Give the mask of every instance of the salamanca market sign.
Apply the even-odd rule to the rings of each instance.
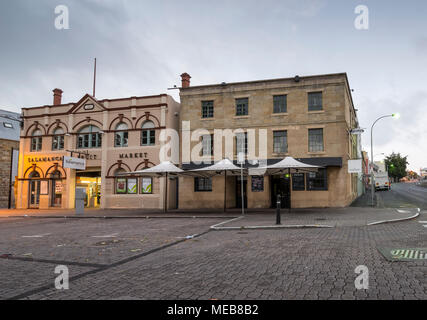
[[[63,156],[49,156],[45,157],[31,157],[27,158],[29,163],[46,162],[62,161],[63,160]]]

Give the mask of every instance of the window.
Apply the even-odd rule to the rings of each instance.
[[[307,190],[327,190],[327,172],[325,168],[322,168],[318,169],[318,172],[311,172],[306,174],[307,179]]]
[[[243,155],[247,155],[248,151],[248,146],[247,133],[236,133],[236,153],[237,155],[242,152],[245,154]]]
[[[127,178],[125,177],[120,177],[120,174],[125,173],[125,170],[121,168],[116,170],[115,169],[114,175],[118,177],[115,178],[115,193],[118,194],[126,194],[127,192]]]
[[[308,134],[309,152],[317,152],[324,151],[323,138],[323,129],[321,128],[319,129],[310,129],[308,130]]]
[[[194,177],[195,187],[195,192],[203,192],[212,191],[212,178],[204,178],[196,177],[195,179]]]
[[[153,122],[151,121],[145,121],[142,126],[141,143],[141,145],[147,146],[148,145],[155,145],[155,129],[154,131],[155,126]]]
[[[64,132],[62,128],[59,127],[54,130],[52,140],[52,150],[60,150],[64,149]]]
[[[138,193],[137,188],[138,184],[137,182],[137,178],[128,178],[127,181],[127,193],[130,194],[136,194]]]
[[[276,153],[287,153],[288,151],[287,138],[287,131],[283,130],[284,131],[274,131],[273,134],[273,152]]]
[[[115,130],[116,130],[114,137],[114,146],[117,147],[127,147],[128,145],[128,131],[128,127],[126,123],[125,123],[122,122],[117,125]]]
[[[140,179],[141,181],[141,193],[144,194],[151,194],[152,192],[152,178],[150,177],[144,177]]]
[[[212,118],[214,115],[214,108],[213,101],[202,101],[202,118]]]
[[[251,188],[252,192],[263,192],[264,190],[264,176],[252,176],[251,179],[252,185],[251,183]]]
[[[236,99],[236,116],[241,116],[248,115],[248,98],[238,98],[240,99]]]
[[[92,125],[88,125],[79,130],[77,138],[77,148],[97,148],[101,147],[102,143],[102,137],[100,131],[98,127]]]
[[[3,126],[6,128],[10,128],[13,129],[13,124],[8,122],[3,122]]]
[[[211,135],[203,135],[202,138],[202,156],[212,156],[213,154],[214,141],[213,134],[209,134]]]
[[[312,92],[308,93],[308,111],[315,111],[322,110],[322,92]]]
[[[275,95],[277,96],[273,96],[273,113],[286,113],[287,111],[287,96],[285,95]]]
[[[304,173],[296,173],[292,174],[292,190],[297,191],[304,191],[305,189],[305,184]]]
[[[40,151],[42,147],[42,136],[41,138],[42,133],[40,129],[37,129],[33,131],[31,141],[31,151]]]

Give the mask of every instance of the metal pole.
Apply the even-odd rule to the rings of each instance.
[[[289,179],[289,211],[287,212],[291,213],[291,179],[290,168],[288,169]]]
[[[280,194],[277,194],[276,209],[276,225],[280,225],[281,223],[280,206],[281,208],[281,198]]]
[[[243,161],[241,161],[241,194],[242,210],[242,215],[244,215],[244,200],[243,189],[244,191],[243,182]]]
[[[227,176],[227,172],[228,171],[224,170],[224,212],[226,212],[226,193],[227,179],[226,181]]]
[[[370,166],[371,186],[371,205],[374,206],[374,191],[375,193],[374,185],[373,165],[374,164],[373,147],[373,128],[374,126],[380,119],[388,117],[393,117],[393,115],[387,115],[380,117],[374,121],[374,122],[371,127],[371,162]]]
[[[165,180],[166,185],[165,188],[165,193],[164,208],[164,212],[167,212],[167,201],[168,185],[168,172],[166,172],[165,178],[166,182]]]

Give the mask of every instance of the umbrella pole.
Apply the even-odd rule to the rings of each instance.
[[[227,172],[228,171],[224,170],[224,212],[226,212],[226,195],[227,179],[226,181],[227,176]]]
[[[165,193],[164,208],[164,212],[167,212],[167,202],[168,186],[168,172],[166,172],[165,179]]]
[[[291,177],[290,168],[288,168],[289,178],[289,213],[291,213],[291,190],[292,192],[291,185]]]

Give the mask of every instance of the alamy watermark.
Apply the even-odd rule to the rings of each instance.
[[[359,15],[354,19],[354,25],[357,30],[368,30],[369,28],[369,10],[367,6],[365,5],[358,5],[355,9],[354,13]]]
[[[60,274],[55,278],[54,282],[56,290],[68,290],[69,288],[69,271],[67,266],[63,265],[57,265],[55,269],[55,274]]]
[[[56,5],[54,12],[56,16],[54,22],[55,27],[57,30],[61,30],[66,29],[66,30],[70,29],[69,22],[69,10],[67,6],[63,5],[58,5],[57,7]]]
[[[358,274],[359,274],[356,278],[354,282],[356,289],[361,290],[365,290],[369,289],[369,272],[368,267],[367,267],[364,265],[360,265],[355,268],[355,273]]]

